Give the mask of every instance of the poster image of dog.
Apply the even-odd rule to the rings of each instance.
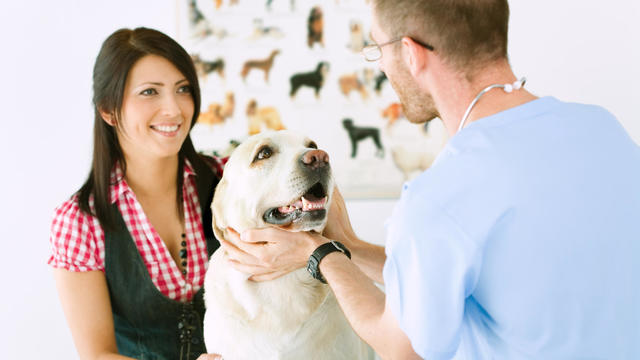
[[[378,96],[380,96],[382,91],[382,87],[385,82],[387,81],[387,77],[385,73],[383,72],[379,72],[379,73],[375,78],[375,91]]]
[[[214,27],[206,18],[198,7],[196,0],[189,0],[188,8],[190,29],[191,36],[196,39],[202,40],[203,39],[210,36],[216,36],[219,40],[229,35],[225,29],[218,27]]]
[[[206,61],[202,59],[196,54],[191,56],[198,76],[200,80],[206,81],[208,75],[214,72],[218,74],[222,78],[224,78],[225,61],[221,58],[211,61]]]
[[[254,135],[266,130],[284,130],[285,128],[281,120],[279,113],[275,107],[262,107],[258,108],[257,103],[255,99],[251,99],[247,105],[246,113],[248,121],[248,131],[249,135]]]
[[[323,26],[324,28],[323,11],[318,5],[312,8],[308,17],[307,24],[308,33],[307,36],[307,44],[309,48],[313,48],[313,45],[317,42],[324,48]]]
[[[205,37],[211,33],[208,22],[202,13],[197,6],[196,0],[189,0],[189,19],[192,33],[192,37],[201,38]]]
[[[405,119],[400,119],[394,122],[390,127],[385,127],[386,139],[393,163],[402,174],[404,181],[410,180],[431,166],[440,152],[444,147],[448,139],[445,128],[440,119],[435,119],[425,124],[413,124]]]
[[[262,282],[249,281],[247,275],[236,270],[230,265],[224,249],[219,248],[211,257],[204,282],[206,312],[203,329],[207,352],[220,354],[227,360],[243,359],[324,360],[346,359],[357,360],[373,359],[373,352],[353,331],[343,314],[329,286],[314,279],[304,267],[276,279]],[[334,186],[328,154],[308,138],[289,131],[261,133],[248,138],[234,150],[225,166],[224,174],[216,188],[212,204],[213,230],[218,239],[234,242],[229,235],[230,228],[238,232],[248,229],[278,227],[288,231],[322,231],[326,223]]]
[[[351,158],[355,158],[357,155],[358,143],[369,138],[373,141],[377,149],[375,155],[379,157],[384,157],[384,149],[380,140],[380,130],[375,127],[354,126],[353,119],[345,118],[342,122],[343,126],[347,133],[351,144]]]
[[[269,38],[276,39],[280,39],[284,37],[284,33],[279,27],[271,26],[265,26],[263,18],[255,18],[253,21],[253,31],[248,40],[255,41],[261,39],[265,39]]]
[[[395,102],[389,105],[383,110],[381,114],[383,118],[387,120],[387,127],[392,126],[399,118],[404,118],[404,114],[403,109],[401,103]]]
[[[235,106],[235,100],[234,93],[228,92],[225,97],[224,103],[212,103],[208,106],[208,110],[201,112],[197,120],[197,124],[198,123],[209,125],[215,125],[222,124],[228,118],[232,117],[234,112]]]
[[[315,70],[310,72],[300,73],[295,74],[290,77],[290,83],[291,89],[289,94],[291,98],[294,98],[298,90],[303,86],[310,87],[314,89],[316,98],[319,98],[319,93],[324,84],[327,75],[329,70],[329,64],[326,62],[319,62]]]
[[[360,79],[357,73],[353,73],[347,74],[342,75],[338,80],[338,84],[340,87],[340,92],[347,98],[349,98],[349,94],[354,90],[358,92],[363,101],[369,99],[369,93],[365,85],[366,79]],[[365,78],[367,73],[369,69],[365,69]]]
[[[254,60],[249,60],[244,63],[242,68],[241,75],[243,81],[245,81],[249,73],[252,69],[262,70],[264,74],[264,79],[267,84],[269,81],[269,74],[273,66],[275,57],[280,54],[280,50],[276,49],[270,53],[269,57],[264,59]]]
[[[216,11],[222,7],[223,1],[224,0],[214,0],[215,4]],[[237,5],[238,1],[239,0],[230,0],[229,3],[229,5]]]
[[[266,8],[268,11],[272,11],[272,6],[273,0],[267,0],[266,3]],[[290,11],[295,11],[295,4],[296,6],[295,0],[289,0],[289,3]]]
[[[352,52],[356,53],[360,53],[362,50],[369,43],[365,40],[365,36],[361,22],[357,20],[351,20],[349,27],[349,32],[348,37],[349,41],[347,46]]]

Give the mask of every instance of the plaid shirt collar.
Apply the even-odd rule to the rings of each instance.
[[[124,178],[122,169],[119,162],[116,162],[111,172],[110,177],[110,200],[112,205],[126,193],[131,191],[131,189]],[[188,159],[185,158],[185,163],[183,174],[185,183],[189,177],[196,175],[194,170]]]

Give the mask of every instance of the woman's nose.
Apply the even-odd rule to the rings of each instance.
[[[173,94],[169,94],[163,98],[162,109],[162,114],[168,117],[172,117],[176,116],[181,113],[181,109],[179,105],[177,97]]]

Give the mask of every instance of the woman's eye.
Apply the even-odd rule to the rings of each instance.
[[[184,85],[186,86],[181,86],[178,90],[179,93],[191,93],[191,86],[189,85]]]
[[[157,94],[157,91],[155,89],[151,88],[143,90],[140,94],[143,95],[152,95]]]
[[[273,153],[271,148],[269,147],[262,147],[264,148],[260,149],[256,156],[255,160],[261,160],[269,158]]]

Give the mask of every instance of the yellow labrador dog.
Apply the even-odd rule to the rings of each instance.
[[[304,267],[274,280],[259,283],[247,280],[248,276],[233,269],[225,259],[226,253],[221,249],[212,254],[205,279],[205,302],[207,310],[204,320],[204,336],[208,352],[222,354],[225,360],[246,359],[328,359],[344,359],[355,360],[372,358],[372,351],[353,331],[344,316],[330,288],[312,277]],[[229,240],[227,227],[240,232],[246,229],[276,226],[292,231],[323,231],[334,185],[326,152],[319,150],[314,141],[285,130],[257,134],[247,139],[234,151],[225,167],[224,175],[217,187],[212,204],[214,231],[218,238]]]

